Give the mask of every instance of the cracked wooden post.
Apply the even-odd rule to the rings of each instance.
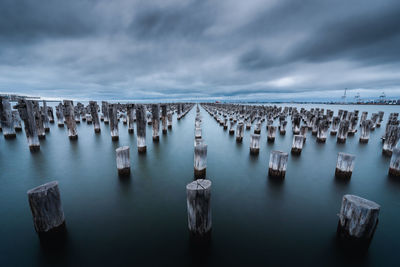
[[[285,176],[287,165],[288,157],[288,153],[280,151],[272,151],[270,154],[269,167],[268,174],[270,177],[277,178],[284,178]]]
[[[207,145],[201,142],[197,142],[199,143],[195,143],[194,150],[194,175],[195,179],[205,179],[206,177],[207,157]]]
[[[66,230],[65,229],[65,218],[62,206],[60,194],[57,181],[53,181],[34,188],[28,191],[27,192],[29,203],[33,218],[34,225],[36,232],[40,235],[44,235],[62,231]]]
[[[340,120],[339,128],[337,136],[337,143],[345,143],[348,135],[349,126],[350,122],[347,120],[342,120],[341,122]]]
[[[355,163],[355,156],[347,153],[339,152],[338,154],[337,163],[335,171],[335,176],[338,178],[344,178],[349,179],[351,178]]]
[[[301,154],[304,143],[304,136],[300,135],[294,135],[292,144],[291,153],[295,155],[299,155]]]
[[[50,124],[49,126],[50,120],[48,116],[48,109],[46,101],[43,101],[43,107],[41,107],[41,110],[42,118],[44,126],[45,132],[49,132],[50,130]]]
[[[119,176],[129,176],[130,174],[130,170],[131,166],[130,165],[130,161],[129,146],[124,146],[116,149],[116,163]]]
[[[167,121],[168,129],[172,129],[173,118],[173,114],[171,110],[170,113],[169,111],[167,115],[168,123]]]
[[[128,104],[127,107],[128,126],[128,133],[133,134],[134,132],[134,126],[135,116],[134,111],[135,113],[134,104]]]
[[[324,143],[326,142],[327,134],[329,128],[329,124],[327,120],[325,119],[323,119],[319,121],[317,132],[317,142]]]
[[[336,117],[338,116],[334,117],[333,116],[332,123],[330,134],[332,135],[336,135],[339,128],[340,121],[340,117]]]
[[[389,176],[396,177],[400,177],[400,148],[394,148],[392,152],[392,154],[389,169]]]
[[[163,134],[167,134],[167,106],[166,104],[162,104],[161,107],[161,118],[162,128],[162,132]]]
[[[103,120],[104,124],[109,124],[109,118],[108,103],[106,101],[102,101],[102,110],[101,110],[103,114]]]
[[[64,127],[64,108],[62,104],[63,103],[59,103],[59,104],[56,108],[56,114],[58,127]]]
[[[370,120],[364,120],[361,122],[360,129],[360,137],[359,142],[362,143],[368,143],[370,135],[370,131],[372,126],[372,121]]]
[[[239,143],[241,143],[243,139],[244,131],[244,126],[243,122],[239,122],[237,125],[236,134],[236,141]]]
[[[112,141],[118,141],[119,139],[118,120],[117,116],[118,108],[118,104],[109,104],[107,110],[108,108],[108,117],[110,125],[110,129]]]
[[[147,152],[146,151],[146,112],[143,105],[136,105],[136,116],[137,136],[137,142],[138,152],[141,153]]]
[[[250,154],[255,155],[259,154],[260,144],[260,134],[251,134],[250,145]]]
[[[204,237],[210,234],[212,226],[211,209],[211,186],[212,184],[210,180],[200,179],[187,184],[186,188],[187,198],[188,225],[189,230],[192,235],[199,237]]]
[[[342,239],[354,242],[367,247],[372,239],[377,226],[380,208],[380,205],[374,202],[355,195],[344,195],[342,201],[341,207],[339,215],[339,220],[337,230],[337,236]]]
[[[18,132],[22,131],[22,128],[21,119],[17,110],[13,110],[12,113],[13,126],[16,132]]]
[[[67,126],[69,139],[72,140],[76,140],[78,137],[76,122],[74,116],[74,110],[73,101],[67,100],[65,100],[63,101],[64,105],[63,110],[65,119]]]
[[[159,104],[152,104],[151,109],[152,107],[152,137],[154,142],[158,142],[159,140],[159,136],[160,118],[160,111]]]
[[[267,128],[267,141],[273,143],[275,141],[276,131],[276,127],[272,125],[268,125]]]
[[[24,126],[28,144],[30,150],[32,151],[36,151],[40,150],[40,145],[37,133],[36,124],[33,107],[33,101],[27,100],[19,100],[17,106],[16,106],[19,112],[21,118],[24,122]]]
[[[33,101],[33,110],[35,118],[36,125],[38,137],[39,139],[43,139],[47,136],[45,134],[45,130],[42,113],[38,101]]]
[[[400,138],[400,126],[396,125],[389,125],[386,132],[384,137],[384,141],[383,145],[382,152],[384,155],[391,156],[392,154],[393,149],[395,148]]]
[[[89,101],[90,115],[91,113],[92,122],[94,126],[94,131],[95,133],[99,133],[101,132],[100,123],[98,112],[98,106],[96,101]]]
[[[8,139],[15,138],[16,134],[14,126],[12,112],[10,103],[7,98],[0,97],[0,117],[1,127],[3,132],[4,138]]]

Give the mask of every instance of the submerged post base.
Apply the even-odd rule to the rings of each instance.
[[[369,139],[365,139],[361,138],[359,140],[360,143],[368,143],[369,141]]]
[[[194,178],[197,179],[205,179],[206,177],[206,167],[205,169],[199,170],[194,169]]]
[[[112,141],[118,141],[119,140],[119,136],[112,136]]]
[[[296,155],[300,155],[302,151],[302,149],[294,148],[291,149],[291,154]]]
[[[130,167],[128,167],[124,168],[118,169],[118,175],[122,177],[124,177],[129,176],[131,171],[130,172]]]
[[[142,147],[138,147],[138,152],[141,153],[146,153],[147,147],[148,146],[144,146]]]
[[[242,143],[243,138],[241,137],[236,137],[236,142],[238,143]]]
[[[35,151],[39,151],[40,149],[40,145],[30,145],[29,147],[30,151],[35,152]]]
[[[78,139],[78,135],[73,135],[75,136],[69,136],[69,139],[72,140],[77,140]]]
[[[284,171],[274,170],[271,168],[269,168],[268,173],[269,176],[273,178],[283,178],[285,177],[285,173],[287,172]]]
[[[250,148],[250,154],[253,155],[258,155],[259,153],[259,148]]]
[[[16,138],[16,133],[12,133],[10,134],[4,134],[4,138],[7,139],[12,139]]]
[[[346,142],[346,138],[339,138],[338,136],[337,141],[337,143],[345,143]]]
[[[153,141],[155,142],[159,142],[159,136],[153,136]]]
[[[275,141],[275,137],[267,137],[267,141],[270,143],[273,143]]]
[[[128,129],[128,133],[133,134],[134,133],[134,129]]]
[[[346,172],[341,170],[337,168],[335,170],[335,177],[337,178],[341,178],[350,179],[352,175],[352,172]]]
[[[389,176],[394,177],[400,177],[400,170],[397,170],[393,168],[389,168],[389,173],[388,171]]]

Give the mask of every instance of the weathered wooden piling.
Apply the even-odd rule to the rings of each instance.
[[[161,110],[161,116],[162,132],[163,134],[167,134],[167,106],[166,104],[162,104],[161,106],[160,104]]]
[[[127,104],[127,108],[128,126],[128,133],[133,134],[134,132],[134,122],[136,118],[134,106],[134,104]]]
[[[392,152],[391,161],[390,160],[389,171],[389,176],[396,177],[400,177],[400,148],[394,148]]]
[[[239,122],[237,125],[236,134],[236,141],[239,143],[241,143],[243,139],[244,131],[244,126],[243,122]]]
[[[299,155],[301,154],[304,143],[304,136],[300,135],[294,135],[293,138],[292,146],[291,151],[292,154]]]
[[[376,123],[376,127],[380,127],[383,120],[384,114],[384,112],[383,111],[379,111],[378,114],[378,119]]]
[[[288,153],[280,151],[272,151],[270,154],[269,165],[268,174],[270,177],[277,178],[284,178],[286,173],[287,164],[288,158]]]
[[[306,125],[302,125],[300,128],[300,135],[304,136],[303,137],[303,141],[305,142],[307,137],[308,127]]]
[[[276,127],[272,125],[268,125],[267,128],[267,141],[269,142],[273,142],[275,141],[276,131]]]
[[[281,115],[279,119],[279,130],[281,135],[285,135],[286,134],[286,130],[287,122],[285,119],[286,117],[283,115]]]
[[[34,225],[36,232],[40,235],[44,235],[56,232],[63,231],[65,228],[65,218],[62,206],[60,194],[57,181],[53,181],[39,186],[32,189],[27,192],[29,203],[33,218]]]
[[[292,125],[292,130],[293,134],[299,134],[300,128],[301,119],[299,115],[300,114],[295,114],[294,116],[293,114]]]
[[[12,116],[13,126],[16,132],[18,132],[22,131],[22,128],[21,119],[17,110],[13,110],[12,112]]]
[[[49,122],[52,123],[54,123],[54,118],[53,107],[49,106],[47,108],[47,114],[49,118]]]
[[[146,151],[146,117],[146,113],[143,105],[136,105],[136,116],[137,136],[137,142],[138,152],[141,153],[147,152]]]
[[[0,119],[1,127],[3,132],[4,138],[8,139],[15,138],[16,134],[13,121],[12,111],[10,103],[8,99],[1,97],[0,98]]]
[[[44,122],[43,119],[42,112],[40,108],[39,103],[38,101],[33,101],[33,111],[35,118],[36,125],[38,137],[39,139],[43,139],[46,137],[45,132]]]
[[[339,152],[338,155],[336,168],[335,172],[335,176],[338,178],[345,178],[349,179],[351,178],[355,163],[355,156],[347,153]]]
[[[160,118],[160,108],[159,104],[152,104],[151,109],[152,107],[152,135],[154,143],[159,141],[159,136]]]
[[[168,129],[172,129],[173,114],[170,110],[170,112],[168,112],[167,117],[167,121]]]
[[[336,116],[338,117],[333,117],[332,120],[332,122],[330,134],[332,135],[336,135],[339,128],[340,121],[340,117]]]
[[[235,129],[236,121],[235,123],[232,119],[232,121],[230,121],[230,125],[229,132],[230,135],[234,135],[235,131]]]
[[[115,141],[119,140],[118,118],[118,104],[109,104],[108,109],[108,117],[110,125],[110,129],[112,141]]]
[[[317,132],[317,142],[324,143],[326,142],[327,134],[329,128],[329,124],[327,120],[325,119],[323,119],[319,121]]]
[[[255,123],[254,134],[260,134],[261,132],[261,127],[262,129],[261,124],[261,123],[262,122],[258,121]]]
[[[90,101],[89,103],[91,118],[92,116],[92,120],[94,127],[94,132],[96,133],[100,133],[101,131],[99,118],[98,113],[98,106],[96,101]]]
[[[195,127],[195,139],[201,139],[202,137],[202,129],[199,127]]]
[[[201,142],[194,145],[194,175],[195,179],[205,179],[206,177],[207,157],[207,145]]]
[[[68,100],[64,100],[63,102],[64,104],[63,111],[64,115],[68,130],[68,135],[70,140],[76,140],[78,137],[76,122],[74,116],[74,110],[73,101]]]
[[[250,154],[255,155],[259,154],[260,146],[260,134],[251,134],[250,139]]]
[[[400,138],[400,126],[398,125],[388,125],[388,127],[385,133],[382,151],[383,154],[386,155],[391,156],[392,154],[393,149],[395,148]]]
[[[130,161],[129,146],[124,146],[116,149],[116,162],[118,173],[121,176],[129,176],[130,174],[130,170],[131,166],[130,165]]]
[[[186,186],[187,200],[188,223],[188,227],[191,234],[198,237],[203,237],[209,235],[211,232],[212,225],[211,210],[211,186],[212,184],[210,180],[199,179],[190,183]]]
[[[377,203],[354,195],[343,195],[342,203],[339,215],[339,220],[337,230],[337,236],[342,239],[356,242],[360,245],[368,247],[369,244],[373,237],[376,227],[377,227],[380,207]],[[352,248],[357,248],[353,246]]]
[[[40,145],[37,133],[36,124],[33,107],[33,101],[29,100],[18,100],[18,104],[16,106],[19,112],[21,118],[24,122],[24,126],[28,144],[29,148],[31,151],[35,151],[40,150]]]
[[[370,131],[372,126],[372,121],[370,120],[364,120],[361,122],[360,129],[360,135],[359,142],[362,143],[368,143],[370,135]]]
[[[109,106],[107,102],[106,101],[102,101],[102,110],[101,110],[103,114],[103,118],[104,124],[108,124],[109,122],[109,113],[108,108]]]
[[[58,127],[64,127],[64,107],[62,103],[60,103],[58,104],[60,105],[56,106],[56,111],[57,123]]]
[[[43,106],[41,108],[42,119],[43,121],[45,132],[49,132],[50,130],[50,124],[49,126],[50,121],[48,115],[48,109],[46,101],[43,101]]]
[[[341,120],[339,124],[339,128],[337,136],[337,143],[345,143],[348,135],[349,125],[349,121],[347,120]]]

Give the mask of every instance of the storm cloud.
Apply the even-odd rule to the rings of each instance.
[[[327,98],[340,96],[344,88],[348,88],[350,93],[361,93],[361,97],[376,97],[383,91],[389,96],[400,97],[400,2],[396,0],[333,1],[317,0],[251,0],[247,1],[177,0],[136,1],[120,0],[107,1],[1,0],[0,5],[0,91],[51,97],[70,97],[86,99],[191,99],[268,99]]]

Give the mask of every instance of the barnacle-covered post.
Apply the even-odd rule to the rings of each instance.
[[[42,113],[38,101],[33,101],[33,108],[35,119],[37,131],[38,137],[39,139],[43,139],[46,137]]]
[[[36,124],[33,107],[33,101],[29,100],[18,100],[18,104],[16,106],[19,112],[21,118],[24,122],[24,126],[28,144],[31,151],[35,151],[40,150],[40,145],[37,133]]]
[[[162,132],[163,134],[167,134],[167,106],[166,104],[162,104],[161,107],[161,116],[162,128]]]
[[[270,142],[274,142],[276,134],[276,127],[272,125],[268,125],[267,128],[267,141]]]
[[[350,179],[354,168],[355,162],[355,156],[347,153],[339,152],[338,155],[336,168],[335,172],[335,176],[339,178],[345,178]]]
[[[196,237],[204,237],[208,236],[211,232],[212,225],[211,210],[211,186],[212,184],[210,180],[198,179],[186,185],[187,201],[188,223],[188,227],[191,234]]]
[[[344,120],[340,121],[338,134],[337,135],[337,143],[345,143],[347,138],[349,126],[349,121],[347,120]]]
[[[380,205],[374,202],[355,195],[344,195],[342,201],[341,207],[339,215],[339,220],[337,230],[337,236],[342,239],[353,242],[366,248],[368,247],[372,239],[377,226],[380,208]]]
[[[280,151],[272,151],[270,154],[269,164],[269,168],[268,173],[270,177],[283,178],[285,177],[287,165],[288,157],[288,153]]]
[[[73,101],[68,100],[64,100],[63,102],[64,104],[63,110],[65,119],[67,125],[68,131],[68,135],[70,140],[76,140],[78,137],[76,122],[74,116],[74,110]]]
[[[130,174],[130,170],[131,166],[130,165],[130,161],[129,146],[124,146],[116,149],[116,163],[119,176],[129,176]]]
[[[117,116],[118,110],[118,104],[109,104],[108,107],[108,117],[110,125],[110,129],[111,133],[112,141],[116,141],[119,140],[118,118]]]
[[[137,136],[137,142],[138,152],[141,153],[147,152],[146,151],[146,112],[144,108],[144,106],[139,104],[140,105],[136,105],[136,116]]]
[[[335,117],[337,116],[333,117],[332,122],[332,124],[330,134],[332,135],[336,135],[339,128],[340,121],[340,117]]]
[[[152,104],[151,109],[152,107],[152,133],[153,141],[158,142],[159,140],[159,136],[160,118],[160,113],[159,104]]]
[[[128,126],[128,133],[134,134],[134,126],[135,116],[134,111],[135,113],[134,104],[127,104],[127,108]]]
[[[60,232],[65,230],[65,218],[61,201],[60,193],[57,181],[53,181],[34,188],[28,191],[27,192],[29,203],[33,218],[34,226],[35,230],[40,236],[43,235]]]
[[[400,148],[394,148],[392,152],[392,154],[389,169],[389,176],[396,177],[400,177]]]
[[[391,156],[392,154],[393,149],[395,148],[400,138],[400,126],[396,125],[388,125],[388,127],[384,137],[383,147],[382,149],[382,153],[385,155]]]
[[[260,146],[260,134],[251,134],[250,145],[250,154],[255,155],[259,154]]]
[[[13,110],[12,113],[13,126],[16,132],[18,132],[22,131],[21,119],[17,110]]]
[[[108,103],[106,101],[102,101],[102,109],[104,124],[108,124],[109,122],[109,118]]]
[[[205,179],[206,175],[207,157],[207,145],[201,142],[195,144],[194,149],[194,175],[195,179]]]
[[[58,127],[64,127],[64,108],[62,104],[63,103],[59,103],[59,104],[56,108],[56,114]]]
[[[244,131],[244,126],[243,122],[239,122],[237,125],[236,134],[236,141],[239,143],[241,143],[243,139]]]
[[[100,133],[101,131],[99,118],[98,113],[98,106],[96,101],[90,101],[89,103],[90,111],[92,119],[92,120],[94,127],[94,132],[96,133]]]
[[[3,132],[4,138],[8,139],[15,138],[16,134],[14,126],[12,112],[10,103],[7,98],[0,97],[0,117],[1,127]]]
[[[302,135],[294,135],[292,144],[291,153],[297,155],[301,154],[304,143],[304,136]]]
[[[326,142],[327,134],[329,126],[329,124],[327,120],[325,119],[323,119],[319,121],[317,133],[317,142],[324,143]]]
[[[370,120],[363,120],[361,123],[360,129],[361,129],[360,133],[360,137],[359,142],[362,143],[368,143],[370,135],[370,131],[372,126],[372,121]]]

